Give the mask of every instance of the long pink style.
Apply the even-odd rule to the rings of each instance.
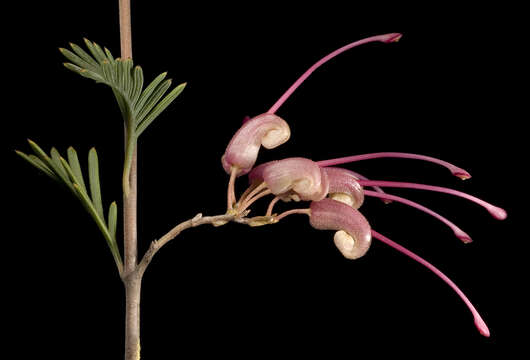
[[[488,327],[474,306],[462,291],[458,287],[457,285],[438,269],[434,266],[419,256],[407,249],[375,231],[371,231],[373,237],[379,240],[425,266],[439,277],[451,287],[464,302],[471,312],[474,318],[474,322],[476,327],[481,334],[486,337],[490,337],[490,332]]]
[[[363,186],[378,186],[385,187],[404,188],[425,190],[437,192],[445,193],[464,198],[477,204],[485,208],[496,220],[504,220],[507,216],[507,212],[503,209],[471,195],[455,190],[447,188],[436,186],[405,182],[383,181],[375,181],[359,180],[358,182]]]
[[[378,42],[389,43],[398,41],[403,35],[399,33],[390,33],[387,34],[369,37],[346,45],[334,51],[323,58],[310,67],[277,101],[269,110],[268,113],[274,114],[292,94],[311,74],[313,72],[322,65],[331,59],[344,52],[360,45],[372,42]]]
[[[404,198],[388,194],[382,194],[374,191],[364,190],[364,194],[367,196],[390,200],[403,203],[404,204],[413,207],[426,213],[434,217],[439,220],[446,225],[454,232],[455,236],[461,240],[465,243],[469,243],[473,241],[470,236],[453,223],[444,217],[420,204]]]
[[[320,161],[317,162],[320,166],[325,167],[331,166],[364,160],[380,158],[400,158],[421,160],[434,163],[445,167],[450,170],[452,174],[464,180],[471,178],[471,175],[465,170],[443,160],[428,156],[418,154],[395,152],[381,152],[377,153],[372,153],[338,158]]]

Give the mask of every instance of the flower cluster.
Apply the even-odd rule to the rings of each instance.
[[[230,176],[227,193],[227,212],[242,217],[248,215],[248,208],[256,201],[268,195],[274,195],[264,215],[249,218],[247,224],[257,226],[275,223],[292,214],[305,214],[309,216],[310,223],[315,229],[335,231],[334,242],[339,251],[348,259],[357,259],[367,252],[374,237],[424,265],[446,282],[463,300],[473,315],[476,327],[482,335],[489,336],[489,329],[475,308],[464,294],[451,280],[432,265],[417,255],[372,229],[369,223],[359,210],[366,196],[380,198],[387,202],[399,202],[418,209],[436,218],[451,228],[457,238],[466,243],[472,242],[470,236],[450,221],[433,211],[415,202],[384,192],[381,187],[411,188],[445,193],[461,197],[476,203],[488,210],[493,217],[500,220],[506,218],[506,212],[502,209],[470,195],[451,189],[422,184],[386,181],[372,181],[355,172],[334,166],[368,159],[388,157],[422,160],[438,164],[450,170],[452,174],[462,179],[470,179],[470,174],[464,170],[442,160],[422,155],[392,152],[366,154],[322,161],[315,161],[305,158],[293,157],[255,165],[261,146],[272,149],[286,142],[290,136],[290,130],[287,122],[275,114],[281,105],[312,72],[327,61],[345,51],[359,45],[371,42],[389,43],[397,41],[402,37],[398,32],[366,38],[342,47],[323,58],[306,71],[280,98],[267,113],[246,120],[230,141],[222,158],[222,166]],[[279,214],[273,212],[275,204],[279,201],[310,202],[309,207],[292,209]],[[236,178],[243,175],[248,175],[250,185],[238,199],[235,193],[234,186]],[[364,190],[369,186],[374,190]]]

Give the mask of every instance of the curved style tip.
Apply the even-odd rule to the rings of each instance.
[[[457,177],[461,179],[462,180],[466,180],[471,178],[471,175],[466,171],[462,169],[456,169],[452,171],[452,174]]]
[[[482,318],[477,314],[474,318],[474,322],[476,327],[480,333],[482,335],[486,337],[490,337],[490,331],[488,327]]]
[[[460,230],[454,232],[456,237],[462,241],[463,243],[467,244],[473,242],[472,238],[467,234],[464,232]]]
[[[507,212],[503,209],[499,207],[493,206],[492,206],[488,208],[489,213],[496,219],[499,220],[503,220],[507,218]]]
[[[388,37],[381,41],[385,43],[397,42],[402,38],[403,34],[401,33],[391,33],[385,36]]]

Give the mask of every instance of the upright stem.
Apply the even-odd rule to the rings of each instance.
[[[129,184],[129,192],[124,191],[123,207],[124,215],[124,269],[123,280],[125,287],[126,308],[125,321],[125,360],[136,360],[140,359],[140,303],[141,283],[142,277],[137,270],[137,147],[135,147],[133,154],[130,171]],[[121,56],[123,59],[132,58],[131,16],[130,15],[130,0],[119,0],[119,12],[120,34]],[[125,142],[127,142],[127,133],[125,133]]]

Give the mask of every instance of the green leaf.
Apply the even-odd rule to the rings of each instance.
[[[59,182],[59,178],[53,173],[53,171],[48,168],[39,158],[34,155],[28,155],[20,151],[16,150],[16,153],[25,160],[36,168],[40,170],[47,175],[53,179]]]
[[[105,53],[99,45],[93,42],[92,42],[95,53],[97,53],[97,58],[105,59],[106,60],[112,63],[114,60],[107,57]]]
[[[99,180],[98,158],[95,149],[90,149],[88,162],[89,172],[89,182],[92,199],[88,196],[84,182],[81,169],[77,155],[75,151],[71,146],[68,150],[68,162],[63,158],[55,148],[52,148],[49,156],[34,142],[28,139],[28,142],[36,155],[28,155],[16,150],[16,153],[35,167],[54,179],[65,184],[79,199],[84,207],[89,213],[95,221],[107,242],[119,271],[121,275],[123,269],[123,265],[116,239],[117,207],[115,203],[111,204],[109,209],[108,228],[104,218]]]
[[[143,107],[145,103],[149,98],[155,89],[162,81],[166,76],[168,72],[164,72],[158,76],[145,88],[140,97],[134,108],[134,113],[137,114],[140,112]]]
[[[72,52],[68,50],[63,48],[59,48],[60,52],[68,59],[78,66],[84,69],[91,70],[93,70],[97,68],[91,64]]]
[[[93,56],[97,61],[100,65],[104,62],[102,61],[108,61],[107,57],[99,51],[96,48],[95,43],[92,42],[85,38],[84,37],[84,41],[87,47]]]
[[[28,142],[33,151],[38,157],[50,170],[54,171],[53,169],[53,165],[51,160],[48,156],[36,143],[29,139],[27,139]]]
[[[97,69],[99,66],[98,62],[93,59],[95,58],[92,57],[87,53],[80,47],[77,45],[73,43],[69,43],[70,46],[75,53],[84,60],[88,63],[90,63],[94,69]]]
[[[72,186],[72,188],[71,188],[74,193],[76,193],[75,188],[74,190],[73,185],[76,185],[80,187],[80,186],[76,181],[76,177],[68,162],[62,157],[59,158],[59,159],[61,163],[63,168],[64,168],[68,178]],[[81,191],[85,191],[86,194],[86,190],[81,189]]]
[[[96,73],[92,71],[82,68],[70,63],[64,63],[63,65],[68,69],[81,75],[81,76],[95,80],[96,82],[100,82],[105,81],[103,77]]]
[[[113,239],[102,217],[100,217],[96,209],[93,204],[88,197],[86,193],[83,192],[77,184],[74,184],[74,189],[80,200],[86,208],[92,217],[95,221],[98,227],[104,236],[110,249],[115,261],[119,271],[121,272],[123,267],[122,262],[121,256],[117,247],[116,243]]]
[[[131,75],[129,69],[127,68],[128,66],[127,61],[119,59],[121,60],[117,62],[117,70],[120,88],[125,95],[130,99],[129,92],[130,91],[129,86]]]
[[[173,80],[169,79],[160,84],[151,95],[144,105],[143,107],[137,115],[137,119],[136,120],[139,124],[144,118],[164,95],[171,85],[172,81]]]
[[[59,153],[56,148],[53,147],[50,152],[51,155],[51,159],[52,167],[54,171],[63,181],[67,186],[71,187],[72,183],[70,182],[68,174],[61,161],[61,157]]]
[[[132,71],[132,69],[133,63],[131,59],[127,59],[123,61],[124,73],[126,75],[124,79],[125,87],[127,91],[128,98],[132,101],[132,97],[134,82]]]
[[[129,107],[127,103],[127,100],[124,98],[119,90],[113,88],[112,90],[113,92],[119,107],[122,117],[126,123],[127,124],[129,123],[130,113]],[[126,128],[129,128],[128,124]]]
[[[69,63],[63,63],[64,66],[68,69],[79,74],[80,74],[83,69],[80,67],[76,65]]]
[[[110,235],[113,240],[114,243],[116,243],[116,239],[117,219],[117,207],[116,202],[112,202],[110,205],[108,215],[108,228]]]
[[[125,93],[123,90],[123,77],[121,63],[121,58],[117,58],[113,64],[113,73],[115,74],[115,78],[114,80],[117,86],[121,93]]]
[[[32,161],[44,171],[50,173],[48,174],[53,175],[54,178],[58,180],[57,178],[51,169],[41,160],[36,156],[32,154],[30,154],[29,157]]]
[[[71,63],[64,64],[68,69],[77,73],[84,77],[89,78],[99,83],[103,83],[111,87],[116,99],[127,128],[127,132],[133,136],[129,139],[128,143],[135,141],[138,136],[180,93],[185,85],[180,85],[165,96],[165,93],[171,88],[171,80],[165,80],[167,73],[163,73],[158,76],[144,89],[144,75],[141,67],[137,66],[133,68],[133,62],[131,58],[126,59],[114,58],[107,48],[102,49],[99,45],[84,38],[88,51],[85,51],[75,44],[69,44],[74,52],[64,49],[60,49],[63,54]]]
[[[101,65],[102,70],[104,79],[110,84],[114,84],[113,88],[119,89],[119,87],[115,80],[116,76],[116,74],[113,68],[113,66],[108,60],[104,60]]]
[[[134,85],[133,87],[133,91],[131,97],[131,104],[134,106],[138,100],[141,94],[144,80],[142,68],[140,66],[136,66],[134,69],[133,80]]]
[[[97,151],[93,148],[89,151],[88,162],[89,182],[92,201],[97,212],[102,220],[104,218],[100,187],[99,176],[99,169]]]
[[[153,110],[138,124],[137,129],[137,136],[143,133],[143,132],[154,120],[167,106],[177,98],[184,89],[187,83],[182,83],[170,92],[163,100],[159,102]]]
[[[86,186],[84,181],[82,172],[79,160],[76,152],[74,148],[73,147],[69,147],[67,151],[68,162],[71,169],[73,173],[75,180],[73,181],[79,185],[81,189],[87,192]]]
[[[106,56],[110,61],[114,61],[114,58],[110,51],[105,47],[104,46],[104,51],[106,55]]]

